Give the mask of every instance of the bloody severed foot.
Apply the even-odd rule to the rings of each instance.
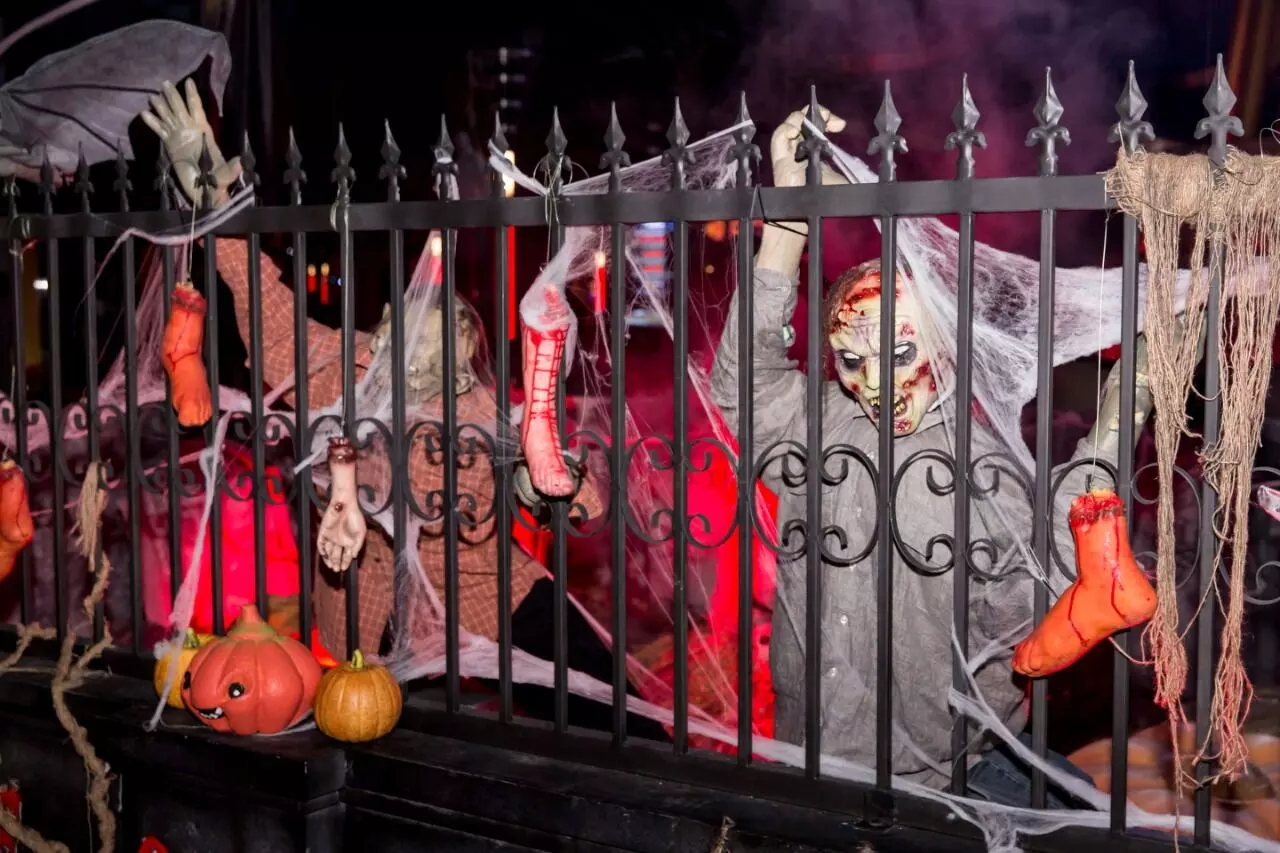
[[[173,404],[179,424],[185,427],[199,427],[207,423],[212,414],[211,396],[206,369],[202,359],[202,347],[204,320],[207,308],[205,300],[189,283],[183,282],[175,287],[172,300],[172,310],[163,336],[162,347],[163,364],[171,384]]]
[[[1061,596],[1035,631],[1017,646],[1013,660],[1013,670],[1031,677],[1044,677],[1063,670],[1078,660],[1097,644],[1118,631],[1133,627],[1150,619],[1156,608],[1156,592],[1135,560],[1128,537],[1123,503],[1112,490],[1092,490],[1074,500],[1068,516],[1076,545],[1078,578]]]
[[[557,382],[569,332],[566,326],[543,332],[525,325],[523,332],[522,368],[526,397],[521,434],[521,447],[528,464],[530,481],[538,492],[549,497],[569,497],[575,492],[578,482],[565,463],[556,417]]]
[[[0,582],[11,573],[19,554],[34,538],[34,526],[29,506],[25,478],[21,469],[11,460],[0,461]]]

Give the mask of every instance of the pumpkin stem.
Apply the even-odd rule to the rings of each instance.
[[[199,639],[194,629],[188,628],[186,631],[183,642],[183,648],[188,650],[199,648]]]
[[[351,659],[351,667],[354,671],[358,671],[364,669],[364,660],[363,653],[358,649],[353,651]]]
[[[242,608],[231,631],[228,632],[228,636],[240,636],[254,634],[259,635],[278,636],[278,632],[262,619],[256,607],[252,604],[245,604]]]

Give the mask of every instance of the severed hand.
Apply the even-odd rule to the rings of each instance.
[[[318,552],[325,563],[332,571],[343,572],[350,566],[363,546],[367,528],[358,500],[355,466],[356,453],[347,439],[335,439],[330,441],[328,456],[331,481],[329,504],[322,517],[317,538]]]
[[[200,207],[204,199],[204,188],[200,186],[200,157],[206,147],[211,163],[211,174],[214,182],[212,206],[218,206],[226,201],[229,186],[240,176],[239,157],[227,162],[215,140],[194,81],[189,78],[185,85],[185,99],[170,82],[164,82],[161,93],[150,97],[151,110],[142,112],[140,118],[161,140],[182,189],[193,205]]]

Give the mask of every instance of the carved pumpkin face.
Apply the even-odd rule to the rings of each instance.
[[[321,677],[321,669],[308,649],[296,640],[278,633],[261,619],[255,607],[246,604],[229,635],[200,648],[183,678],[182,695],[185,706],[204,723],[218,732],[245,735],[278,733],[295,725],[311,712],[316,689]]]

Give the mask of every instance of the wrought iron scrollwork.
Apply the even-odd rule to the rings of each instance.
[[[927,448],[914,453],[903,461],[894,475],[888,502],[891,538],[899,554],[911,569],[921,575],[931,577],[943,575],[955,566],[955,540],[952,534],[942,533],[932,536],[926,544],[922,561],[918,555],[903,539],[896,510],[898,497],[904,479],[913,466],[922,461],[931,461],[939,465],[948,476],[948,480],[940,482],[935,476],[933,465],[925,469],[925,483],[930,492],[939,497],[947,497],[955,492],[955,459],[949,454],[936,449]],[[935,553],[940,546],[947,549],[946,562],[935,564]]]

